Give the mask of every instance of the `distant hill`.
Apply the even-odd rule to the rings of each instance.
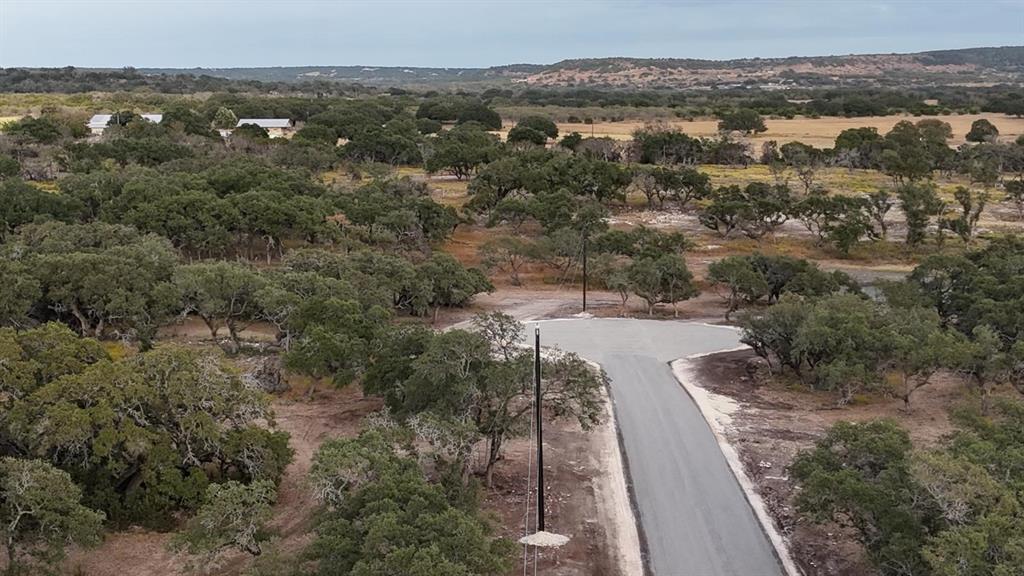
[[[504,84],[545,70],[547,66],[523,64],[488,68],[432,68],[410,67],[344,66],[262,67],[254,68],[200,68],[182,69],[160,68],[139,68],[140,72],[147,74],[178,74],[182,73],[226,78],[236,80],[255,80],[267,82],[300,82],[318,80],[327,80],[350,84],[363,84],[371,86],[414,86],[491,83]]]
[[[767,88],[850,86],[864,85],[888,86],[1024,84],[1024,46],[931,51],[909,54],[880,54],[723,60],[620,58],[572,59],[549,65],[520,64],[487,68],[443,68],[339,66],[244,68],[141,69],[146,74],[173,74],[184,73],[236,79],[275,82],[294,82],[324,80],[373,86],[428,87],[469,85],[504,86],[515,84],[542,87],[568,87],[696,89],[747,86]]]

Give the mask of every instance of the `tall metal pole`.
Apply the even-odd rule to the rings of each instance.
[[[588,276],[587,263],[588,241],[588,234],[584,232],[583,239],[583,311],[585,312],[587,308],[587,288]]]
[[[537,528],[538,532],[545,530],[545,507],[544,484],[543,451],[542,416],[541,395],[541,366],[540,343],[540,330],[538,325],[535,329],[535,409],[538,477],[537,486],[538,519]]]

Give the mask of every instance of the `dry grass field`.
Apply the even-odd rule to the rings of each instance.
[[[765,141],[774,140],[783,143],[795,140],[818,147],[831,147],[837,135],[844,129],[863,127],[876,127],[880,133],[886,133],[900,120],[917,121],[930,118],[941,120],[950,124],[953,131],[951,145],[956,146],[963,143],[973,121],[982,118],[989,119],[1000,131],[1000,140],[1009,142],[1024,133],[1024,118],[1017,118],[999,114],[986,113],[967,115],[932,116],[880,116],[853,118],[830,117],[814,118],[801,117],[792,119],[766,119],[767,131],[747,140],[756,146]],[[630,139],[633,132],[645,124],[644,120],[628,120],[620,122],[599,122],[590,125],[579,123],[558,123],[560,134],[566,134],[576,131],[586,136],[609,137],[620,140]],[[708,118],[690,121],[684,120],[664,120],[665,123],[692,136],[708,137],[717,135],[717,119]],[[510,122],[501,133],[503,138],[512,124]]]
[[[639,225],[685,234],[696,246],[686,255],[688,264],[700,278],[709,263],[725,256],[758,252],[812,259],[828,268],[865,269],[872,275],[876,272],[909,272],[920,259],[937,251],[938,247],[932,244],[910,250],[901,239],[905,231],[902,212],[896,206],[889,214],[890,242],[861,242],[848,256],[840,256],[826,246],[818,245],[799,221],[792,218],[773,235],[757,241],[738,235],[725,238],[701,225],[697,217],[700,201],[683,212],[670,207],[662,210],[650,210],[640,192],[631,191],[625,204],[612,206],[609,222],[613,228],[627,229]],[[893,183],[889,177],[877,170],[853,170],[842,168],[822,168],[815,181],[836,194],[858,195],[881,189],[892,189]],[[478,250],[491,237],[512,232],[503,227],[486,228],[478,223],[460,224],[443,248],[467,265],[480,266]],[[426,175],[421,168],[404,167],[397,170],[397,175],[427,180],[434,201],[459,208],[468,200],[467,183],[444,175]],[[1004,196],[1001,190],[994,189],[979,223],[979,230],[984,233],[1021,233],[1024,225],[1010,205],[1002,201]],[[697,169],[709,175],[713,186],[742,185],[752,182],[774,182],[776,176],[764,165],[738,166],[702,165]],[[545,286],[561,282],[546,265],[528,264],[521,269],[520,276],[525,284]],[[955,207],[953,193],[957,186],[972,186],[963,175],[945,176],[937,173],[934,181],[943,200]],[[958,240],[952,237],[943,249],[954,252],[964,248]],[[491,279],[506,289],[509,282],[503,273],[495,272]],[[790,186],[799,191],[802,187],[793,174],[786,173]]]
[[[814,185],[820,185],[833,192],[851,194],[866,193],[881,189],[891,189],[895,186],[893,180],[881,171],[866,169],[850,169],[839,167],[823,167],[816,172]],[[766,165],[754,164],[749,166],[703,165],[698,166],[699,171],[708,175],[714,186],[737,185],[743,186],[751,182],[775,183],[780,179],[796,191],[801,191],[804,187],[793,170],[786,170],[776,177]],[[966,175],[954,174],[949,176],[936,172],[932,180],[941,196],[947,200],[953,200],[953,193],[958,186],[975,187]],[[992,201],[1001,200],[1004,196],[1000,190],[994,190]]]

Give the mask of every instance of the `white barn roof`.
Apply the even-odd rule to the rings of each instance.
[[[246,124],[251,124],[256,125],[265,129],[274,128],[289,128],[293,126],[292,120],[285,118],[243,118],[238,120],[236,127],[240,127]]]
[[[102,129],[106,128],[113,114],[95,114],[90,119],[87,125],[88,128],[93,129],[93,128]],[[156,123],[160,123],[162,120],[163,114],[140,114],[139,116],[146,120]]]
[[[108,114],[94,114],[90,119],[87,126],[90,128],[104,128],[107,126],[110,119],[112,115]]]

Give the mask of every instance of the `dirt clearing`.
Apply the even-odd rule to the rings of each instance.
[[[275,534],[277,550],[290,553],[298,552],[308,543],[312,516],[318,506],[305,482],[315,450],[327,439],[358,434],[363,417],[381,407],[381,400],[364,397],[356,385],[340,389],[324,388],[311,400],[302,399],[303,390],[298,388],[273,402],[277,426],[291,435],[289,444],[295,451],[294,459],[285,472],[280,485],[273,518],[267,527]],[[78,576],[125,576],[125,567],[131,567],[127,573],[133,576],[183,576],[196,573],[217,576],[234,576],[245,573],[252,564],[252,556],[238,552],[228,552],[219,557],[214,565],[204,565],[205,571],[189,571],[188,564],[196,560],[170,550],[174,534],[134,528],[108,534],[103,544],[95,549],[72,553],[64,565],[64,572]]]
[[[639,540],[628,495],[614,422],[609,411],[603,423],[589,432],[583,432],[576,423],[561,421],[546,423],[544,433],[546,531],[571,537],[566,546],[536,550],[537,572],[553,576],[639,576],[642,572]],[[483,507],[497,515],[502,534],[515,542],[524,535],[523,527],[526,516],[527,474],[529,470],[530,441],[527,437],[509,441],[504,456],[495,467],[494,486],[486,495]],[[536,484],[531,479],[529,494],[532,502],[529,513],[531,532],[535,527]],[[516,566],[509,576],[523,573],[524,550],[520,545],[517,555]],[[525,554],[528,569],[533,570],[535,549],[531,547]]]

